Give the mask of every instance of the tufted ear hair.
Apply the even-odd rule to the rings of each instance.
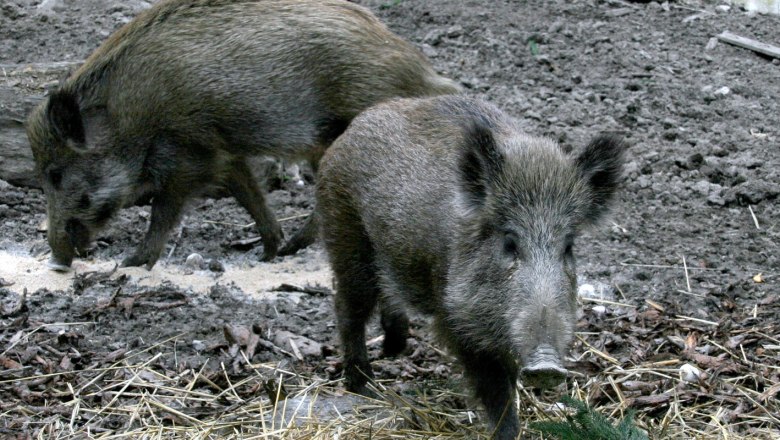
[[[504,157],[497,147],[493,133],[487,121],[476,120],[465,129],[463,150],[459,163],[459,171],[462,188],[465,193],[465,200],[472,209],[482,207],[489,192],[491,184],[499,175],[503,167]]]
[[[46,109],[46,116],[49,124],[52,128],[59,138],[63,140],[65,145],[77,151],[83,151],[85,148],[86,140],[85,129],[82,115],[77,98],[74,93],[62,90],[58,90],[49,97]]]
[[[601,134],[591,141],[585,149],[576,157],[575,162],[580,174],[591,190],[592,197],[590,205],[586,213],[587,219],[590,223],[596,222],[607,209],[617,189],[621,177],[627,145],[619,135]]]

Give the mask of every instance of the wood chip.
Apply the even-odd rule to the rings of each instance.
[[[762,54],[768,56],[776,58],[780,58],[780,47],[775,46],[737,35],[727,31],[725,31],[717,36],[718,39],[729,44],[748,49]]]

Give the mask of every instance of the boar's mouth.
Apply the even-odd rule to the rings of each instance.
[[[563,366],[556,350],[550,344],[541,344],[532,351],[528,357],[527,361],[521,370],[521,377],[524,384],[534,387],[544,389],[551,388],[556,386],[564,381],[568,373]]]

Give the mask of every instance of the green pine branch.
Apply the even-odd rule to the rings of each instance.
[[[560,401],[566,405],[576,410],[575,415],[566,415],[565,420],[536,422],[531,424],[531,428],[553,438],[561,440],[647,440],[648,436],[633,423],[633,412],[629,412],[615,427],[606,417],[592,409],[584,402],[565,396]]]

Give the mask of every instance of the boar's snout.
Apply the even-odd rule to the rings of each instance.
[[[48,242],[52,251],[52,255],[47,265],[53,270],[58,271],[67,271],[69,268],[75,256],[75,250],[71,243],[71,241],[64,231],[55,231],[54,229],[50,229],[48,233]]]
[[[524,384],[534,387],[544,389],[556,386],[565,380],[568,371],[563,367],[559,356],[555,348],[548,344],[541,344],[532,351],[529,356],[525,365],[521,370],[521,376]]]
[[[52,256],[47,265],[52,269],[58,271],[67,271],[71,265],[76,254],[83,254],[89,246],[90,240],[90,232],[86,225],[80,221],[72,218],[66,221],[64,227],[53,227],[49,229],[48,241],[52,251]]]

